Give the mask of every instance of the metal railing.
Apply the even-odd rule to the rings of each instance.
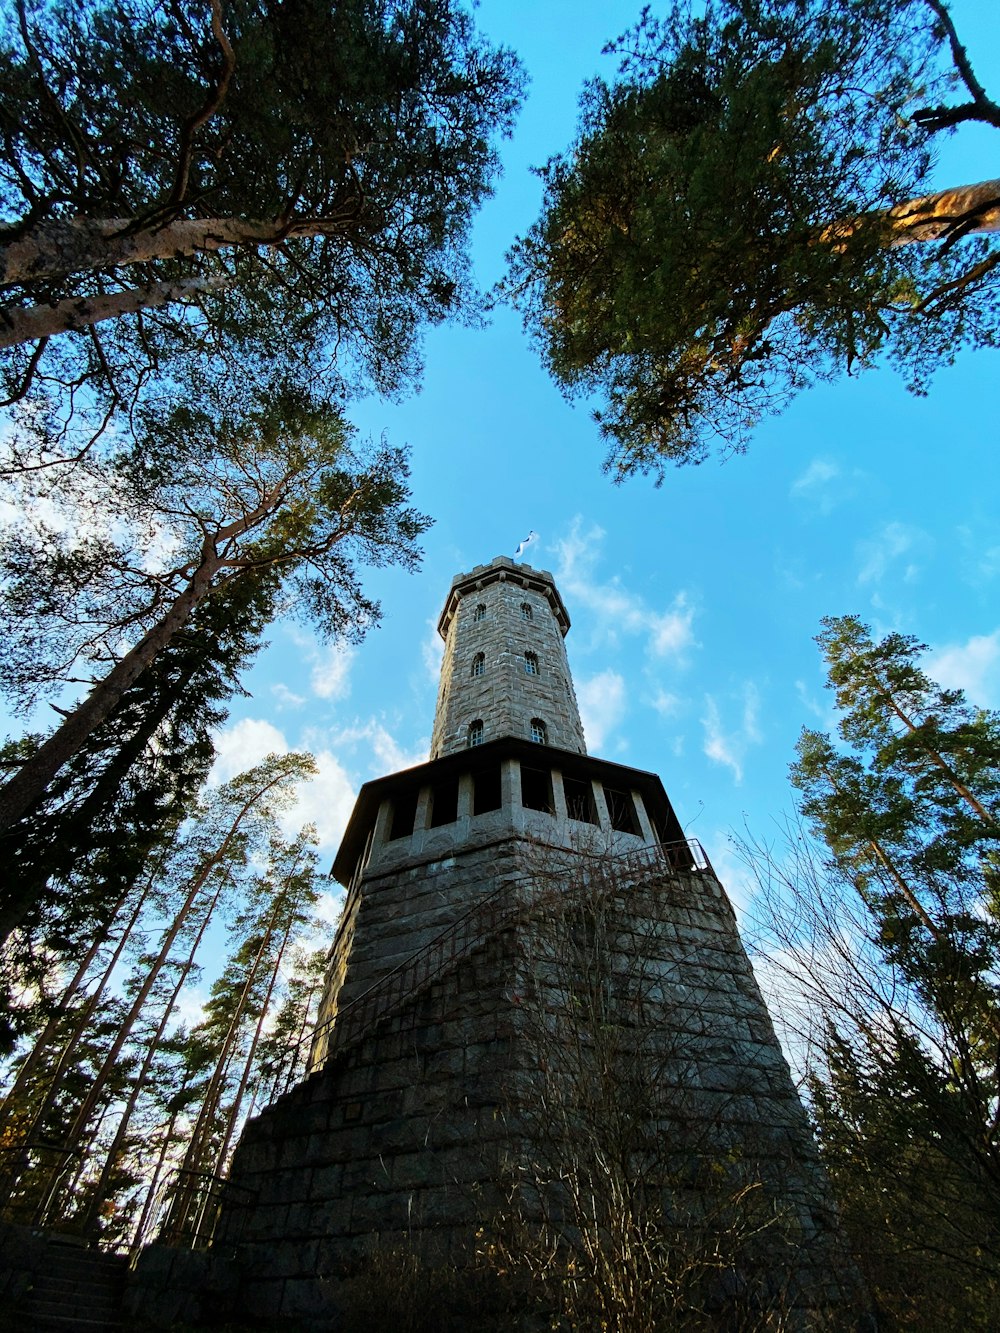
[[[317,1041],[326,1040],[321,1056],[312,1059],[310,1073],[359,1044],[382,1022],[410,1003],[419,994],[444,977],[496,935],[548,906],[568,900],[565,882],[539,891],[537,880],[544,882],[558,874],[558,856],[552,863],[557,869],[503,884],[482,899],[426,945],[384,975],[313,1031],[309,1039],[315,1053]],[[616,855],[569,852],[573,871],[592,883],[595,875],[608,881],[609,891],[622,890],[633,875],[644,878],[650,870],[665,870],[670,874],[715,874],[700,842],[690,839],[651,845]]]

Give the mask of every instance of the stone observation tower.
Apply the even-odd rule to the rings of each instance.
[[[520,1224],[578,1235],[585,1220],[572,1215],[565,1163],[588,1172],[590,1145],[630,1124],[628,1170],[642,1182],[643,1218],[693,1241],[755,1199],[755,1216],[726,1225],[727,1262],[718,1300],[751,1287],[805,1310],[837,1302],[844,1272],[826,1190],[804,1116],[721,886],[698,844],[686,840],[658,776],[588,755],[563,641],[571,622],[551,575],[501,557],[454,579],[438,626],[446,646],[429,762],[363,785],[333,869],[347,890],[305,1078],[249,1124],[236,1154],[213,1247],[237,1262],[241,1309],[262,1317],[320,1318],[336,1309],[337,1280],[376,1246],[467,1263],[478,1235],[501,1234],[516,1209]]]

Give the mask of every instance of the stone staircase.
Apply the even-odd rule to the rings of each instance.
[[[10,1328],[19,1330],[50,1330],[54,1333],[107,1333],[126,1328],[121,1318],[121,1303],[128,1272],[128,1257],[104,1252],[50,1236],[47,1250],[51,1261],[47,1272],[33,1274],[31,1286],[23,1293],[14,1310],[9,1312]]]
[[[421,992],[459,966],[461,962],[485,946],[496,934],[572,897],[564,885],[539,891],[527,881],[516,884],[504,883],[443,930],[432,941],[375,982],[306,1039],[314,1042],[318,1033],[327,1031],[326,1051],[317,1068],[342,1055],[368,1037],[381,1022],[411,1003]],[[598,886],[605,879],[604,892],[620,891],[627,885],[630,874],[646,875],[652,865],[665,876],[706,873],[714,877],[714,871],[699,841],[692,838],[669,843],[662,843],[612,857],[599,854],[592,858],[592,875]],[[594,892],[594,882],[584,892]]]

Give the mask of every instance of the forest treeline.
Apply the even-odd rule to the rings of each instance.
[[[325,967],[326,947],[306,948],[315,929],[314,910],[328,880],[317,868],[315,829],[307,826],[291,839],[282,832],[281,817],[315,767],[308,755],[273,756],[223,785],[207,789],[172,835],[135,862],[132,876],[71,970],[41,965],[22,989],[18,1011],[26,1040],[9,1066],[9,1082],[0,1113],[0,1204],[6,1216],[32,1226],[50,1226],[119,1248],[156,1235],[190,1243],[210,1224],[223,1170],[245,1116],[271,1099],[305,1071],[310,1027]],[[226,956],[196,1017],[183,1016],[199,993],[203,961],[222,950]]]

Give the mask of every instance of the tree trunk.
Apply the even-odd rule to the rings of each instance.
[[[995,825],[999,822],[982,804],[967,786],[961,780],[939,751],[924,743],[920,726],[911,719],[899,706],[888,687],[875,676],[875,687],[878,694],[901,722],[909,734],[916,737],[924,753],[945,775],[949,783],[955,791],[984,822]]]
[[[901,245],[913,242],[945,239],[952,233],[986,233],[1000,230],[1000,179],[992,179],[974,185],[960,186],[933,193],[896,205],[884,214],[891,236],[891,245]]]
[[[246,1056],[240,1081],[230,1108],[224,1135],[216,1158],[216,1173],[221,1174],[226,1168],[229,1149],[233,1139],[265,1024],[271,1004],[281,965],[295,922],[294,913],[290,918],[275,956],[266,992],[262,1002],[257,1024]]]
[[[214,868],[223,861],[245,816],[264,794],[280,782],[284,775],[279,774],[247,798],[230,824],[220,846],[207,859],[191,881],[183,903],[162,940],[160,950],[136,996],[124,1021],[75,1117],[67,1136],[66,1147],[73,1148],[83,1135],[86,1125],[104,1090],[114,1064],[121,1052],[162,969],[168,960],[170,951],[197,897]],[[210,906],[214,909],[217,893]]]
[[[70,331],[88,327],[106,320],[179,301],[190,301],[208,292],[225,288],[229,283],[228,278],[220,276],[186,279],[174,282],[161,282],[142,287],[112,293],[75,296],[53,303],[29,307],[9,306],[0,308],[0,348],[10,347]]]
[[[72,978],[62,993],[54,1010],[18,1070],[17,1075],[0,1106],[0,1134],[21,1095],[31,1082],[43,1055],[47,1050],[99,952],[108,939],[117,916],[133,890],[134,885],[129,885],[128,889],[122,894],[108,921],[96,934]],[[113,967],[137,919],[138,908],[122,935],[109,967]],[[109,972],[106,968],[104,981],[99,989],[103,991]],[[89,1012],[85,1005],[85,1015]]]
[[[112,1172],[116,1166],[141,1092],[144,1088],[154,1061],[159,1054],[159,1047],[181,990],[195,965],[195,958],[222,891],[220,883],[203,917],[185,961],[179,969],[177,978],[163,1009],[155,1032],[146,1044],[146,1053],[140,1070],[134,1080],[87,1211],[83,1230],[88,1235],[96,1221],[105,1197]]]
[[[141,675],[187,621],[191,613],[210,592],[215,575],[226,563],[214,550],[207,551],[185,588],[161,618],[72,712],[26,763],[0,789],[0,836],[43,795],[49,782],[96,728],[108,719],[126,691]],[[0,944],[19,922],[30,904],[14,898],[0,913]]]
[[[29,230],[16,241],[0,249],[0,285],[8,286],[50,279],[64,279],[83,272],[114,270],[127,265],[180,258],[237,247],[252,248],[277,244],[289,238],[325,236],[341,233],[357,217],[358,205],[352,201],[339,213],[324,218],[305,218],[290,222],[228,218],[182,219],[143,229],[136,228],[134,219],[76,219],[45,222]]]
[[[242,987],[225,1035],[179,1170],[182,1176],[178,1197],[167,1227],[175,1238],[183,1235],[191,1215],[195,1212],[195,1231],[199,1228],[208,1197],[200,1198],[195,1173],[204,1171],[204,1152],[211,1132],[213,1120],[222,1101],[226,1078],[242,1025],[243,1013],[270,943],[282,902],[280,897],[274,904],[262,939]]]
[[[153,1209],[166,1158],[172,1144],[177,1117],[177,1112],[173,1112],[169,1117],[164,1131],[156,1164],[148,1184],[142,1208],[131,1242],[131,1252],[133,1256],[144,1246],[147,1229]]]
[[[74,1028],[60,1054],[49,1085],[27,1131],[27,1138],[33,1136],[49,1111],[55,1104],[62,1090],[61,1081],[63,1073],[84,1036],[91,1018],[96,1011],[106,991],[126,945],[137,922],[151,886],[151,880],[146,884],[120,939],[105,969],[99,985],[85,1003]]]
[[[988,233],[1000,230],[1000,179],[992,179],[977,184],[954,187],[902,202],[888,209],[837,220],[822,229],[818,239],[840,249],[854,235],[873,226],[882,228],[887,234],[886,244],[890,246],[945,239],[951,235]]]

